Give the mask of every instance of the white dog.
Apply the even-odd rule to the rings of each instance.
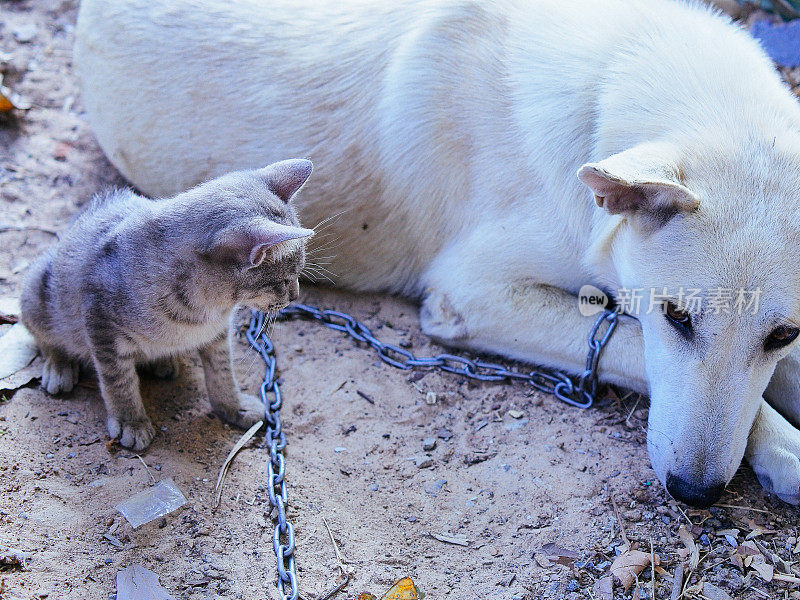
[[[339,284],[358,290],[384,290],[420,298],[423,331],[446,343],[577,372],[583,369],[586,339],[594,320],[581,315],[575,295],[584,284],[594,284],[622,300],[632,289],[645,291],[640,307],[629,306],[599,365],[603,379],[651,394],[648,447],[656,474],[675,498],[701,507],[715,502],[745,456],[766,488],[790,503],[800,503],[800,430],[800,356],[796,340],[800,325],[800,109],[755,41],[725,19],[700,6],[664,0],[389,1],[277,0],[82,0],[75,57],[88,115],[102,147],[121,172],[147,195],[168,195],[225,172],[295,156],[311,157],[318,169],[300,201],[303,220],[310,224],[347,210],[332,226],[341,243],[332,268]]]

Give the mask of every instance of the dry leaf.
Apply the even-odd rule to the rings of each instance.
[[[38,349],[33,337],[27,329],[20,322],[11,327],[7,333],[0,338],[0,379],[4,379],[22,369],[32,362],[38,353]]]
[[[768,582],[772,581],[774,574],[774,569],[773,565],[767,563],[765,557],[760,554],[752,557],[751,568],[755,570],[761,578]]]
[[[12,568],[17,568],[21,570],[26,570],[32,556],[31,554],[9,546],[0,546],[0,565]]]
[[[542,553],[544,553],[550,561],[566,566],[571,566],[580,556],[577,552],[559,547],[556,543],[547,543],[541,549]]]
[[[421,595],[410,577],[406,577],[396,582],[392,588],[387,593],[382,596],[381,600],[419,600]]]
[[[7,113],[15,109],[24,110],[31,108],[31,104],[23,100],[19,95],[15,94],[8,88],[2,85],[2,75],[0,75],[0,113]]]
[[[709,600],[732,600],[731,596],[726,592],[722,589],[708,582],[704,582],[703,587],[703,596]]]
[[[595,595],[601,600],[613,600],[613,577],[609,575],[598,579],[594,584],[592,590]]]
[[[651,564],[651,554],[637,550],[629,550],[622,553],[616,558],[611,566],[611,572],[621,583],[626,591],[636,579],[639,573]]]
[[[679,537],[689,552],[689,566],[692,571],[696,570],[699,563],[699,550],[695,542],[693,537],[689,532],[684,525],[681,525],[678,532]]]

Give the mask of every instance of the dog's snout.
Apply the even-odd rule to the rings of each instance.
[[[725,482],[714,483],[710,485],[695,484],[670,473],[667,477],[666,487],[670,495],[674,498],[696,508],[706,508],[710,506],[720,498],[724,490],[725,486]]]

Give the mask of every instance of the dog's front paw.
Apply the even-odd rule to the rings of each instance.
[[[155,430],[150,420],[146,417],[143,419],[132,419],[128,420],[123,418],[109,417],[107,421],[107,426],[109,434],[112,439],[119,439],[119,443],[124,447],[137,451],[141,451],[148,447],[155,436]]]
[[[42,388],[46,390],[48,394],[52,394],[65,393],[71,391],[78,382],[80,368],[78,362],[54,358],[55,357],[46,357],[42,371],[41,382]]]
[[[800,432],[796,429],[771,407],[765,408],[763,404],[748,440],[746,458],[765,490],[774,494],[784,501],[794,505],[800,504]]]

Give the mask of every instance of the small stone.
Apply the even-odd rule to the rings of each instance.
[[[158,527],[161,529],[165,528],[167,524],[167,522],[166,518],[161,518],[158,524]]]
[[[524,413],[521,411],[515,409],[511,409],[506,413],[510,416],[515,419],[519,419],[523,417]]]
[[[37,31],[35,24],[31,23],[27,23],[25,24],[17,25],[11,29],[12,34],[18,43],[29,43],[35,39]]]
[[[495,557],[499,555],[499,551],[497,547],[495,546],[491,546],[488,548],[488,552],[490,556]]]
[[[416,468],[422,469],[431,467],[434,463],[430,457],[420,457],[415,460]]]
[[[449,441],[453,436],[452,431],[446,428],[442,427],[437,432],[437,437],[445,441]]]
[[[426,404],[431,405],[435,405],[437,402],[437,395],[436,393],[432,391],[428,391],[426,395],[426,399],[425,400]]]
[[[345,452],[347,448],[338,446],[336,447],[334,447],[334,452],[339,453]]]
[[[423,442],[423,450],[427,451],[431,451],[435,449],[437,442],[435,438],[431,437],[423,438],[422,444]]]

